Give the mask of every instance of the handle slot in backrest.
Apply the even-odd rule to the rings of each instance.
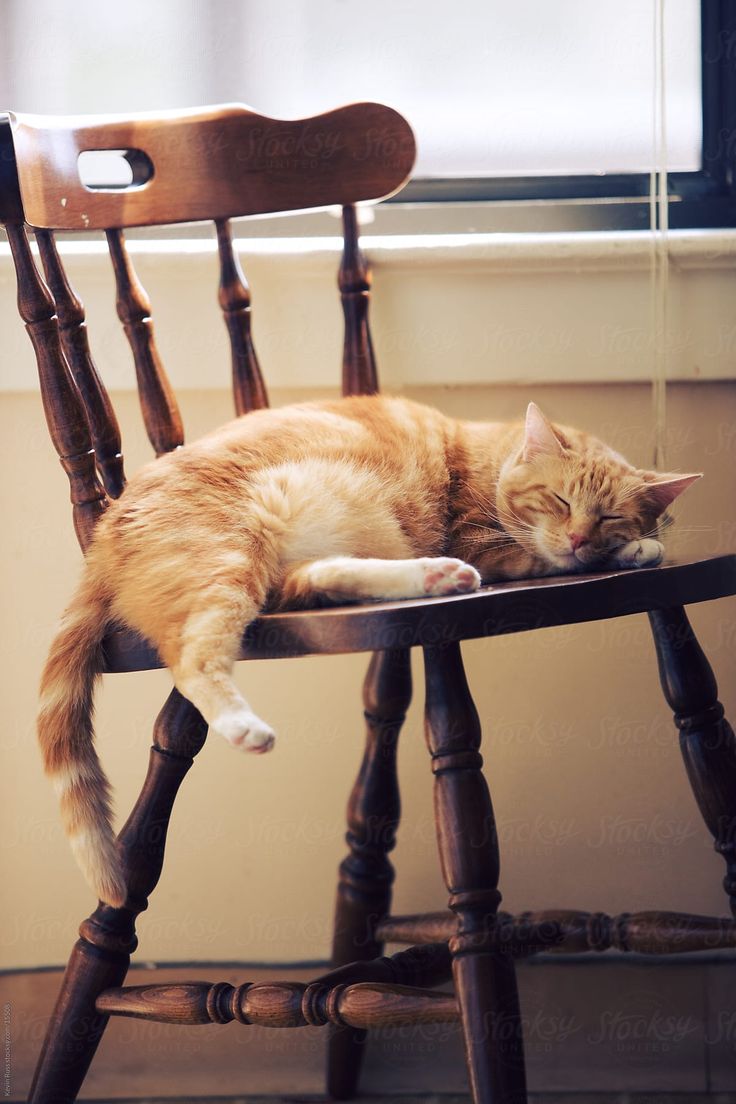
[[[154,166],[149,156],[141,149],[93,149],[80,152],[77,159],[77,167],[81,183],[88,191],[120,191],[138,189],[150,182],[154,175]]]

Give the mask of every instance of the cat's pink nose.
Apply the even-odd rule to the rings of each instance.
[[[580,547],[588,543],[589,543],[589,538],[576,533],[568,533],[569,538],[573,552],[575,551]]]

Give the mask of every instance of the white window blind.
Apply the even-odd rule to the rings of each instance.
[[[88,113],[158,109],[237,100],[271,116],[300,117],[354,100],[373,99],[391,104],[407,116],[418,134],[420,176],[487,176],[648,171],[653,157],[651,107],[654,83],[653,5],[646,0],[461,0],[454,4],[432,0],[399,4],[392,0],[168,0],[128,0],[120,7],[82,0],[69,5],[53,0],[2,0],[0,14],[0,107],[45,113]],[[700,167],[701,123],[699,0],[667,0],[664,8],[669,170],[693,170]]]

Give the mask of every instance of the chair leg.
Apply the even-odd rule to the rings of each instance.
[[[736,740],[717,696],[718,690],[713,672],[694,634],[683,607],[649,612],[657,654],[661,684],[667,701],[674,713],[675,723],[680,733],[680,745],[692,790],[705,822],[713,837],[716,851],[724,857],[727,869],[723,884],[730,901],[732,913],[736,917]]]
[[[426,732],[435,778],[435,815],[442,872],[450,895],[449,905],[458,918],[457,934],[448,942],[453,958],[453,975],[463,1026],[468,1070],[474,1104],[523,1104],[527,1100],[521,1020],[513,958],[499,950],[500,933],[496,936],[496,915],[501,896],[498,891],[499,857],[496,827],[489,791],[483,775],[478,717],[468,689],[458,643],[424,649],[427,688],[426,709]]]
[[[136,947],[135,919],[147,906],[147,898],[157,883],[162,869],[167,828],[178,788],[205,740],[207,726],[194,708],[174,690],[157,718],[147,776],[142,791],[119,837],[128,887],[126,907],[117,909],[101,904],[80,927],[80,939],[74,946],[49,1025],[29,1095],[29,1104],[74,1104],[109,1018],[96,1012],[95,1003],[102,990],[123,984],[131,956]]]
[[[349,800],[347,813],[349,854],[340,866],[333,936],[332,965],[337,967],[350,962],[370,960],[381,955],[383,947],[375,938],[375,926],[389,911],[394,870],[387,854],[393,848],[400,815],[400,799],[396,767],[397,739],[411,698],[410,656],[408,650],[389,650],[373,654],[364,684],[364,699],[367,735],[364,757]],[[359,1029],[330,1027],[327,1070],[327,1090],[332,1099],[350,1099],[356,1092],[366,1033]]]

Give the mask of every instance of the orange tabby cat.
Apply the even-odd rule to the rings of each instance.
[[[92,692],[101,664],[101,642],[109,624],[121,621],[150,639],[171,671],[176,686],[198,709],[211,728],[236,747],[258,752],[269,750],[274,738],[270,727],[255,715],[231,678],[243,629],[262,609],[332,601],[409,598],[472,591],[484,582],[592,569],[657,565],[664,551],[656,537],[658,517],[699,475],[663,475],[637,470],[602,443],[584,432],[550,424],[532,403],[524,424],[460,422],[407,400],[374,396],[254,412],[144,467],[102,518],[87,554],[83,577],[51,648],[42,681],[38,729],[45,766],[60,796],[64,826],[84,875],[103,901],[121,906],[126,894],[111,827],[109,788],[92,744]]]

